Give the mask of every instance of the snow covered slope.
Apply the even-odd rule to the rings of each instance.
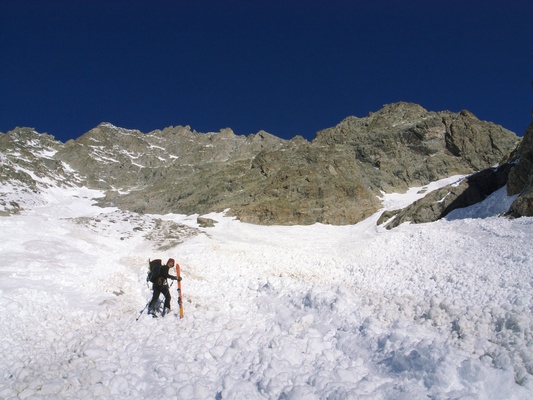
[[[209,215],[220,222],[214,228],[198,229],[195,216],[167,215],[139,215],[92,206],[97,192],[75,188],[49,188],[29,212],[0,218],[0,304],[4,312],[0,324],[0,398],[105,399],[533,399],[533,280],[531,274],[533,263],[533,218],[510,220],[495,216],[510,200],[500,191],[476,208],[453,213],[448,219],[431,224],[405,225],[389,232],[375,225],[378,215],[353,226],[264,227],[246,224],[218,215]],[[151,294],[145,282],[147,259],[173,257],[182,267],[185,319],[171,315],[156,320],[142,312]],[[173,242],[156,235],[161,225],[181,227]],[[389,207],[414,200],[385,195],[383,202]],[[175,284],[171,288],[173,307],[177,309]]]

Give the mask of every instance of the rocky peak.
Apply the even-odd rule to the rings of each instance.
[[[483,200],[495,191],[506,186],[508,196],[517,196],[505,214],[510,217],[533,216],[533,121],[527,129],[522,140],[516,138],[517,146],[508,156],[502,159],[500,164],[470,175],[456,184],[447,186],[430,193],[404,209],[383,213],[378,224],[384,223],[387,228],[393,228],[404,222],[431,222],[446,216],[455,209],[470,206]],[[504,153],[508,148],[508,144],[502,140],[499,127],[493,124],[486,125],[480,140],[473,140],[478,136],[479,126],[475,123],[476,119],[474,115],[467,111],[462,111],[458,117],[450,116],[446,118],[449,133],[447,137],[447,147],[454,156],[461,157],[471,164],[476,160],[487,161],[489,156],[486,151],[491,145],[495,152]]]
[[[428,111],[421,106],[417,104],[406,102],[399,102],[385,105],[382,108],[376,112],[370,113],[366,118],[367,125],[376,128],[393,126],[391,127],[400,126],[403,124],[411,124],[415,121],[420,120],[428,116]]]
[[[319,132],[313,143],[332,146],[349,148],[355,158],[360,161],[366,172],[381,190],[405,189],[410,186],[420,186],[446,175],[466,174],[473,171],[477,171],[500,162],[516,144],[517,136],[498,125],[478,120],[472,113],[430,112],[415,104],[402,102],[388,105],[382,109],[363,118],[349,117],[336,126]]]
[[[48,148],[50,150],[54,150],[61,146],[61,142],[55,140],[54,136],[44,133],[39,133],[33,128],[21,127],[17,127],[14,129],[6,133],[0,133],[0,150],[14,149],[16,148],[22,151],[29,151],[31,148],[36,149]]]
[[[18,212],[26,206],[40,203],[39,194],[43,188],[54,186],[72,186],[80,183],[79,175],[55,157],[57,151],[61,149],[63,145],[60,141],[56,141],[53,136],[36,132],[33,128],[18,128],[0,135],[0,161],[2,165],[0,169],[0,181],[5,189],[0,192],[0,215],[4,215]]]

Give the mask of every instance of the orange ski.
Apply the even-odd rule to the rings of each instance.
[[[184,316],[183,304],[182,299],[181,283],[180,274],[180,265],[176,262],[175,266],[176,268],[176,273],[178,280],[178,284],[177,288],[178,294],[179,314],[180,318],[183,318]]]

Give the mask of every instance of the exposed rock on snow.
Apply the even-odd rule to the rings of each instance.
[[[104,233],[108,236],[118,237],[121,240],[129,239],[136,235],[136,232],[141,232],[146,240],[153,242],[157,250],[164,251],[174,247],[190,238],[202,233],[200,230],[189,226],[172,221],[164,220],[156,216],[141,215],[125,211],[117,210],[113,212],[102,213],[95,216],[74,218],[74,221],[85,226],[98,233]],[[129,223],[125,226],[123,222]]]
[[[217,222],[213,219],[200,216],[197,219],[197,221],[200,227],[204,228],[209,227],[214,227]]]
[[[508,178],[509,172],[512,167],[512,163],[505,163],[504,165],[482,171],[466,177],[460,181],[431,192],[426,195],[405,208],[400,210],[384,211],[377,223],[379,224],[386,223],[386,228],[391,229],[405,222],[420,223],[433,222],[445,217],[454,210],[467,207],[479,203],[497,190],[505,186]],[[502,213],[506,211],[502,209]]]

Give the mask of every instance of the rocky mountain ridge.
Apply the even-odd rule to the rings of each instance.
[[[511,132],[490,122],[480,121],[469,112],[430,112],[415,104],[402,102],[387,105],[382,109],[363,118],[349,117],[334,127],[318,132],[314,140],[310,142],[301,137],[284,140],[264,132],[246,136],[235,135],[229,128],[216,133],[199,133],[186,126],[171,127],[147,133],[119,128],[105,122],[76,139],[62,144],[49,135],[40,134],[29,128],[18,128],[0,136],[0,154],[3,166],[0,178],[6,188],[27,193],[38,192],[39,188],[55,182],[64,185],[83,185],[104,191],[105,197],[98,200],[101,205],[112,206],[138,213],[164,213],[199,214],[224,210],[243,221],[260,224],[353,224],[375,213],[381,206],[379,198],[382,192],[396,192],[453,175],[474,173],[504,162],[516,148],[519,138]],[[7,203],[0,192],[4,213],[14,212],[25,207]]]

